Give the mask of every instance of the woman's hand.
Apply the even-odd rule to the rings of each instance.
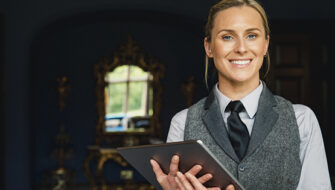
[[[183,190],[220,190],[220,188],[218,187],[213,187],[207,188],[202,184],[205,182],[201,181],[201,178],[196,178],[195,175],[192,174],[188,172],[184,174],[178,171],[177,173],[176,180],[175,178],[177,185],[178,183],[178,188],[176,189]],[[225,190],[235,190],[234,186],[232,185],[228,185]],[[212,178],[211,174],[205,174],[203,177],[207,175],[207,181]]]
[[[179,162],[179,156],[175,155],[174,155],[171,160],[170,164],[169,173],[167,174],[164,173],[157,162],[154,159],[150,160],[151,164],[157,180],[164,190],[181,190],[180,185],[176,182],[177,177],[177,173],[181,173],[178,168]],[[198,178],[194,177],[201,185],[206,182],[212,178],[212,174],[206,174]],[[199,173],[202,168],[200,165],[194,165],[187,173],[193,176],[194,176]]]
[[[164,173],[157,162],[155,160],[151,159],[150,162],[152,166],[154,172],[156,176],[156,178],[158,182],[162,187],[165,190],[177,190],[178,188],[178,186],[175,180],[175,177],[178,171],[179,157],[180,156],[174,155],[171,160],[170,165],[169,173],[167,174]]]

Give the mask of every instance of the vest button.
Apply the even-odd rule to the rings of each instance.
[[[239,169],[242,173],[245,169],[243,166],[240,166]]]

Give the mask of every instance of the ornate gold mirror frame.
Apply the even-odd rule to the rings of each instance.
[[[159,118],[161,107],[161,98],[162,94],[161,79],[163,79],[165,67],[150,55],[141,52],[139,45],[129,36],[125,43],[121,44],[120,48],[111,56],[107,56],[94,65],[94,74],[96,81],[96,97],[97,119],[95,134],[95,145],[102,145],[103,143],[112,144],[112,146],[131,145],[140,144],[141,139],[138,137],[148,136],[161,138],[161,130]],[[107,133],[106,130],[105,117],[106,113],[105,102],[105,88],[107,84],[105,77],[107,73],[112,71],[117,67],[124,65],[134,65],[140,67],[143,71],[150,72],[153,77],[152,83],[153,97],[152,107],[153,111],[150,121],[150,127],[148,131],[118,132]]]

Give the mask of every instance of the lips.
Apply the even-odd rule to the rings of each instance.
[[[244,59],[242,60],[231,60],[229,61],[233,64],[240,65],[244,65],[248,64],[253,60],[249,59]]]

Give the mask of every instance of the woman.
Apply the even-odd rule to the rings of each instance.
[[[206,26],[206,36],[204,40],[204,45],[207,57],[212,58],[218,73],[218,81],[210,95],[189,108],[178,113],[172,119],[167,142],[197,139],[202,140],[217,157],[240,182],[247,189],[331,189],[327,163],[321,132],[315,115],[309,108],[303,105],[293,105],[287,100],[281,97],[272,95],[264,82],[260,80],[261,70],[268,70],[269,62],[268,48],[270,35],[267,18],[263,9],[255,0],[222,0],[211,8]],[[211,173],[197,178],[196,174],[201,170],[201,166],[197,165],[184,174],[178,171],[179,156],[174,156],[171,161],[169,174],[164,174],[157,162],[150,160],[154,171],[159,182],[165,190],[172,189],[208,189],[203,184],[212,178]],[[225,189],[234,189],[232,184]],[[209,189],[220,189],[214,187]]]

